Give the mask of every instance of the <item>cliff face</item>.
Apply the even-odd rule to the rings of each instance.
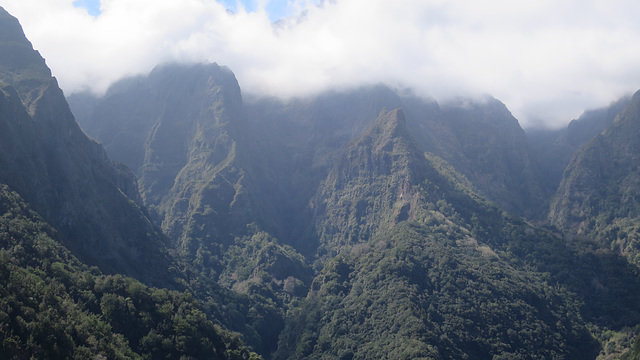
[[[596,237],[612,247],[631,257],[633,262],[638,263],[639,254],[635,247],[639,240],[636,224],[640,218],[640,208],[638,204],[640,188],[640,93],[636,93],[609,128],[594,138],[575,154],[565,171],[562,181],[550,206],[549,219],[553,224],[583,234]]]
[[[186,249],[194,253],[206,236],[221,241],[230,241],[227,236],[251,221],[243,222],[251,211],[250,200],[245,189],[248,180],[245,176],[247,146],[245,118],[239,86],[232,73],[227,69],[214,64],[189,66],[165,66],[156,68],[149,76],[124,80],[112,87],[104,98],[94,101],[95,107],[81,113],[83,126],[104,144],[110,155],[130,166],[139,177],[139,185],[143,200],[166,233]],[[85,104],[89,99],[85,96],[71,98],[72,102]]]
[[[559,186],[564,171],[575,153],[592,139],[612,125],[617,115],[622,111],[629,101],[631,97],[624,97],[603,108],[585,111],[578,119],[572,120],[566,128],[556,129],[535,129],[527,130],[527,136],[542,170],[544,187],[555,192]]]
[[[531,217],[539,214],[541,206],[550,194],[541,184],[542,173],[534,157],[525,134],[522,128],[503,103],[493,98],[488,98],[480,102],[462,101],[442,107],[441,122],[446,123],[453,136],[456,149],[452,156],[441,155],[470,180],[480,193],[506,210],[515,214]]]
[[[141,204],[134,178],[129,170],[110,161],[100,145],[87,137],[76,123],[63,94],[41,56],[34,50],[24,35],[17,20],[1,9],[0,14],[1,33],[0,38],[0,144],[0,183],[5,183],[16,191],[58,231],[61,241],[78,257],[89,264],[98,266],[105,271],[125,273],[150,281],[157,277],[161,278],[165,275],[168,262],[162,236],[151,223]]]

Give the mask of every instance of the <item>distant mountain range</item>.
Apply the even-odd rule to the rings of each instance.
[[[640,95],[622,99],[606,109],[588,111],[565,129],[525,132],[503,103],[495,99],[458,99],[443,103],[396,91],[383,84],[286,100],[264,97],[244,97],[231,69],[215,64],[166,64],[146,75],[124,79],[112,85],[105,95],[75,94],[65,98],[42,58],[26,39],[17,20],[0,8],[0,329],[2,358],[383,359],[640,359],[640,276],[639,223]]]

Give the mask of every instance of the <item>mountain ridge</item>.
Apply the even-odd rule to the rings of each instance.
[[[633,250],[637,241],[637,235],[632,224],[640,215],[640,209],[637,204],[636,192],[640,190],[637,179],[640,175],[636,169],[640,161],[638,154],[640,146],[636,137],[640,135],[640,93],[636,93],[607,129],[594,138],[575,154],[564,175],[558,191],[551,204],[549,215],[550,221],[558,226],[602,239],[608,245],[629,256],[632,261],[637,264],[639,258],[637,252]]]
[[[371,127],[355,138],[346,146],[344,153],[321,185],[316,196],[312,201],[312,205],[316,210],[320,240],[323,245],[339,250],[340,246],[367,240],[380,229],[391,227],[399,220],[407,220],[413,217],[411,203],[417,201],[418,194],[414,186],[418,185],[423,172],[417,159],[421,154],[407,126],[402,110],[396,109],[386,113],[382,113]],[[347,226],[350,230],[346,234],[338,229]],[[346,244],[336,243],[337,239],[346,239]],[[384,214],[393,209],[394,215]],[[344,200],[348,196],[354,200]],[[349,222],[344,223],[341,219]]]
[[[8,30],[2,34],[3,42],[21,50],[0,57],[0,80],[4,84],[0,93],[2,138],[1,162],[6,166],[0,171],[0,182],[5,183],[18,192],[48,221],[57,229],[61,240],[78,257],[90,264],[97,265],[107,272],[122,272],[152,282],[164,278],[163,282],[172,277],[168,272],[169,262],[163,237],[148,218],[148,214],[140,206],[137,186],[129,171],[112,163],[100,145],[87,137],[77,124],[63,94],[39,53],[34,50],[22,31],[17,20],[2,9],[0,15],[2,26]]]
[[[65,340],[62,351],[43,340],[49,354],[102,355],[125,358],[224,355],[233,358],[258,358],[219,326],[241,333],[245,343],[268,359],[371,358],[553,358],[572,359],[616,357],[629,348],[640,324],[640,275],[634,259],[637,140],[640,108],[635,97],[614,122],[608,125],[609,114],[596,114],[597,124],[576,136],[579,143],[600,125],[610,127],[576,154],[556,198],[579,177],[597,188],[579,187],[588,199],[575,205],[554,203],[552,209],[572,210],[600,196],[602,204],[584,211],[585,232],[540,223],[539,217],[552,190],[543,173],[547,163],[539,163],[524,131],[503,103],[491,97],[440,104],[380,85],[285,101],[267,98],[246,100],[232,71],[216,64],[166,64],[146,75],[119,81],[101,99],[86,95],[68,98],[81,124],[105,146],[84,136],[44,61],[15,27],[11,29],[16,44],[0,42],[26,58],[20,63],[0,54],[0,181],[17,190],[43,218],[24,216],[28,205],[0,184],[0,233],[0,270],[14,275],[1,278],[0,301],[12,308],[0,307],[0,334],[6,335],[0,351],[44,353],[28,339],[42,336],[45,321],[68,324],[67,329],[80,329],[92,318],[97,332],[51,328]],[[102,346],[80,335],[83,331],[106,340]],[[160,287],[152,288],[119,273],[131,275]],[[45,285],[28,289],[21,278]],[[16,26],[0,14],[0,26]]]

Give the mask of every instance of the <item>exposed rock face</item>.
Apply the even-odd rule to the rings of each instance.
[[[63,94],[42,58],[25,37],[18,22],[5,11],[0,10],[0,183],[5,183],[20,194],[37,211],[58,230],[61,241],[77,256],[89,264],[100,266],[104,271],[126,273],[149,281],[165,276],[167,262],[163,238],[150,222],[145,210],[141,208],[135,179],[129,170],[110,161],[101,145],[87,137],[76,123]]]

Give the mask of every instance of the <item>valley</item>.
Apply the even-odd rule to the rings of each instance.
[[[231,68],[213,63],[159,65],[150,74],[125,78],[113,84],[103,96],[90,93],[63,94],[42,57],[29,43],[16,19],[0,8],[0,313],[1,356],[7,358],[236,359],[639,359],[640,329],[639,167],[640,93],[619,100],[606,109],[590,110],[562,130],[525,130],[502,102],[489,96],[480,99],[460,98],[441,103],[381,84],[331,91],[287,100],[244,94]]]

